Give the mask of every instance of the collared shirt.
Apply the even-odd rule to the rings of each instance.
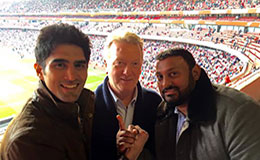
[[[179,139],[179,138],[184,131],[189,127],[189,118],[183,114],[183,113],[179,111],[177,107],[175,107],[174,113],[177,114],[178,114],[177,130],[176,137],[176,145],[177,143]]]
[[[130,102],[128,106],[125,106],[122,101],[122,100],[117,97],[112,90],[109,85],[108,83],[108,88],[114,100],[116,108],[118,114],[123,118],[125,125],[126,129],[128,126],[128,125],[132,124],[133,120],[134,111],[135,107],[135,104],[137,99],[138,91],[137,86],[135,89],[134,95],[132,100]]]

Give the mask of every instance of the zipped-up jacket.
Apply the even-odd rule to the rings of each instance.
[[[30,98],[20,113],[10,124],[4,136],[1,147],[1,159],[4,160],[49,160],[87,160],[90,156],[90,145],[92,129],[92,123],[94,108],[94,96],[93,92],[87,89],[83,89],[81,95],[76,103],[65,103],[61,102],[54,97],[41,81],[40,81],[38,89],[34,93],[33,97]]]

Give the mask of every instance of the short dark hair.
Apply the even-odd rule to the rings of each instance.
[[[36,62],[44,68],[45,68],[45,60],[49,57],[52,52],[58,45],[67,44],[71,44],[76,45],[82,48],[83,50],[86,61],[89,62],[91,51],[91,44],[89,39],[88,36],[74,26],[72,25],[66,24],[60,23],[62,24],[55,24],[47,26],[41,29],[36,44],[35,51],[34,49],[35,53]]]
[[[180,56],[186,61],[188,65],[190,70],[195,66],[196,62],[194,58],[191,53],[187,50],[180,48],[176,48],[172,49],[169,49],[160,53],[155,57],[156,59],[156,60],[160,61],[165,59],[169,57],[176,56]]]

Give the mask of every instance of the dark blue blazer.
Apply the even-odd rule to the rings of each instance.
[[[111,160],[117,160],[116,135],[119,129],[119,125],[116,117],[117,113],[114,101],[110,93],[107,85],[108,77],[106,77],[103,83],[99,85],[95,92],[96,96],[95,105],[95,109],[92,133],[92,151],[91,155],[93,160],[104,160],[102,159]],[[156,113],[157,107],[161,101],[161,97],[154,91],[141,87],[140,83],[137,84],[138,91],[137,102],[136,100],[133,121],[133,125],[138,125],[149,133],[149,137],[148,141],[145,146],[148,149],[154,154],[154,128],[156,117]]]

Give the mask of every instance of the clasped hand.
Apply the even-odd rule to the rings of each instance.
[[[127,129],[126,128],[121,116],[117,115],[117,117],[119,124],[119,130],[116,137],[117,143],[118,152],[121,154],[123,154],[127,159],[132,160],[136,160],[142,151],[145,144],[148,139],[149,135],[148,133],[137,125],[129,125]]]

